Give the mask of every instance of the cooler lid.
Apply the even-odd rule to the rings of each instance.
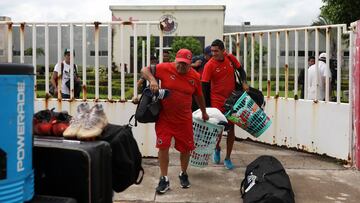
[[[5,63],[0,63],[0,75],[33,75],[34,73],[34,69],[32,65],[23,64]]]

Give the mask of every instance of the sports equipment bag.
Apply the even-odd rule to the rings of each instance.
[[[289,177],[281,163],[273,156],[264,156],[259,157],[248,165],[245,172],[245,177],[241,184],[240,190],[244,203],[295,203],[294,195],[290,181]]]
[[[144,173],[142,166],[142,156],[140,152],[136,141],[133,135],[132,130],[130,125],[124,125],[122,126],[118,125],[108,124],[104,129],[102,133],[101,139],[108,142],[111,146],[112,150],[112,169],[113,173],[112,178],[112,187],[114,191],[118,192],[122,192],[130,186],[134,184],[140,184],[142,181]]]

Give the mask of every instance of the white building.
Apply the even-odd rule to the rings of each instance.
[[[209,45],[215,39],[222,39],[224,26],[225,10],[225,6],[213,5],[193,5],[189,6],[109,6],[114,20],[133,21],[162,21],[168,24],[164,34],[164,49],[169,49],[175,36],[191,36],[199,39],[203,47]],[[132,63],[132,48],[133,46],[132,31],[131,27],[127,26],[124,29],[124,63],[127,65]],[[119,26],[114,26],[113,29],[114,34],[113,39],[114,48],[113,53],[113,60],[118,66],[121,62],[120,57],[120,33]],[[150,28],[150,33],[155,39],[155,47],[159,47],[159,25],[152,25]],[[138,37],[146,37],[146,26],[145,26],[137,28],[137,33]],[[154,55],[158,55],[158,53],[150,53]]]

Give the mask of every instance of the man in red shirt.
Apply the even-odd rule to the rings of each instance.
[[[204,94],[208,94],[210,91],[210,103],[211,107],[217,108],[223,113],[225,113],[224,105],[225,101],[231,94],[234,89],[235,91],[235,78],[234,74],[235,68],[240,68],[240,64],[238,60],[232,55],[225,52],[224,44],[221,40],[217,39],[211,43],[212,58],[206,63],[202,76],[202,81],[204,88]],[[235,138],[234,126],[232,123],[227,134],[227,147],[225,159],[224,164],[227,169],[233,169],[233,165],[230,158]],[[213,162],[219,165],[220,161],[220,145],[221,138],[220,138],[215,150],[213,157]],[[246,83],[246,78],[242,81],[244,90],[248,90],[248,87]],[[235,65],[237,67],[232,67]]]
[[[155,77],[161,81],[161,88],[170,90],[170,95],[161,100],[162,108],[159,116],[159,120],[155,123],[156,136],[157,136],[156,146],[159,150],[158,155],[161,177],[156,192],[161,195],[168,190],[170,186],[169,180],[167,176],[168,172],[169,156],[169,148],[171,144],[171,139],[175,138],[175,149],[180,152],[181,172],[179,177],[182,188],[187,188],[191,186],[186,172],[190,156],[190,152],[195,148],[194,144],[192,122],[192,112],[191,107],[193,95],[202,111],[202,118],[207,121],[209,118],[206,112],[204,99],[202,93],[202,89],[200,80],[200,76],[191,66],[192,52],[186,49],[180,49],[176,55],[176,62],[170,63],[161,63],[156,66],[155,75],[152,75],[148,67],[143,68],[142,71],[144,78],[150,81],[150,89],[154,94],[159,90],[159,86]]]

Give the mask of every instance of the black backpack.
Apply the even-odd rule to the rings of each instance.
[[[150,123],[155,122],[158,120],[161,108],[161,105],[159,99],[153,100],[153,98],[143,93],[140,98],[135,113],[135,120],[140,122],[141,123]]]
[[[132,130],[130,125],[124,125],[122,126],[118,125],[108,124],[104,129],[102,133],[101,139],[108,142],[112,149],[112,187],[114,191],[119,192],[123,191],[133,184],[140,184],[142,181],[144,173],[144,169],[142,167],[142,156],[140,152],[136,141],[133,136]]]
[[[160,102],[157,98],[153,99],[153,97],[149,96],[146,94],[142,93],[134,115],[135,117],[135,127],[137,124],[137,120],[141,123],[150,123],[155,122],[158,120],[161,108],[161,106]],[[156,71],[156,67],[155,65],[151,65],[150,67],[151,73],[155,76]]]
[[[259,157],[248,165],[245,173],[245,177],[241,184],[240,190],[244,203],[295,203],[294,195],[290,181],[289,177],[281,163],[273,156],[264,156]]]

